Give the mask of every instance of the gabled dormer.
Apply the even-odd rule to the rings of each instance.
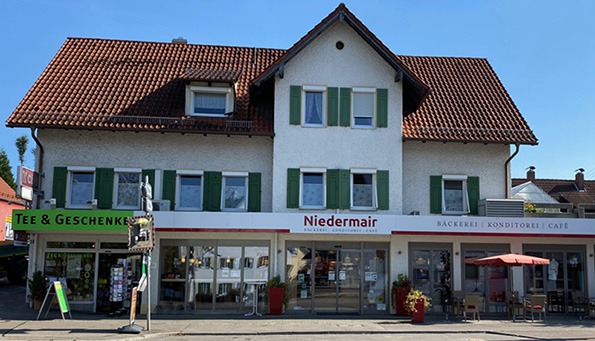
[[[185,116],[208,117],[226,117],[231,116],[235,111],[237,81],[242,73],[237,70],[223,69],[219,70],[205,69],[188,69],[180,78],[186,81],[185,93],[186,95]]]

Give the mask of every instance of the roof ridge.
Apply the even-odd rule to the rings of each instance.
[[[210,44],[200,44],[194,43],[178,44],[170,42],[153,41],[141,40],[135,40],[112,38],[106,38],[84,37],[66,37],[67,41],[77,40],[81,40],[90,41],[94,40],[110,42],[135,43],[138,44],[157,44],[170,45],[193,46],[198,46],[217,47],[226,48],[255,49],[278,51],[285,51],[288,49],[267,47],[247,46],[230,45]]]
[[[400,54],[396,56],[398,57],[411,58],[422,58],[443,59],[460,59],[479,60],[483,60],[488,61],[488,57],[477,57],[457,56],[438,56],[418,55],[400,55]]]

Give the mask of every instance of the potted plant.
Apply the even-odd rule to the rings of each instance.
[[[412,288],[409,292],[406,298],[405,303],[405,307],[408,312],[411,316],[411,323],[424,323],[424,319],[425,311],[427,311],[431,305],[430,302],[430,298],[426,296],[420,291]]]
[[[392,283],[391,296],[391,302],[395,310],[396,316],[408,316],[409,314],[405,308],[405,301],[408,294],[411,288],[411,281],[409,277],[403,274],[398,274],[397,280]]]
[[[32,278],[28,281],[28,285],[30,292],[31,298],[33,301],[33,306],[35,310],[39,310],[46,293],[46,282],[43,276],[41,271],[37,271],[33,273]]]
[[[281,315],[283,311],[283,307],[288,303],[288,296],[287,287],[286,283],[282,282],[280,275],[276,275],[267,282],[268,303],[269,307],[269,315]]]

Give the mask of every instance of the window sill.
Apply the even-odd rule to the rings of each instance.
[[[324,210],[327,208],[323,206],[300,206],[299,209],[302,210]]]
[[[375,126],[358,126],[354,125],[353,124],[352,129],[364,129],[371,130],[375,129]]]
[[[350,210],[355,211],[377,211],[377,208],[371,207],[351,207]]]
[[[221,118],[225,118],[229,117],[229,114],[218,114],[200,113],[193,113],[187,116],[196,117],[204,117]]]

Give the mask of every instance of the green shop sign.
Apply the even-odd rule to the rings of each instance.
[[[113,210],[13,210],[12,217],[12,226],[15,231],[21,230],[32,231],[97,231],[126,232],[128,228],[127,218],[132,217],[135,212],[127,210],[111,211]]]

